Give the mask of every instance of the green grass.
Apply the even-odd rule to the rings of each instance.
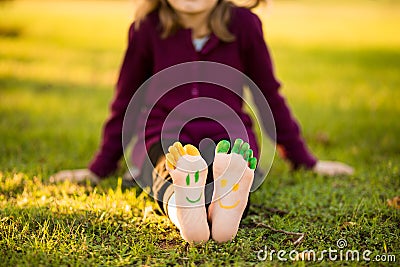
[[[251,196],[253,205],[233,243],[220,244],[210,241],[203,245],[189,246],[181,239],[177,230],[165,217],[158,215],[154,202],[137,188],[126,189],[121,186],[121,171],[96,187],[70,184],[49,184],[49,176],[58,170],[85,167],[97,149],[102,125],[105,120],[126,42],[128,28],[133,10],[132,3],[125,1],[26,1],[13,1],[0,4],[0,265],[8,266],[25,265],[199,265],[280,265],[279,260],[259,262],[256,253],[265,246],[277,250],[336,249],[336,241],[341,238],[347,241],[349,249],[371,250],[374,255],[393,254],[400,261],[400,215],[398,210],[387,206],[387,200],[400,195],[400,122],[400,36],[398,32],[400,4],[395,1],[305,1],[276,1],[263,17],[266,35],[275,62],[277,75],[284,84],[282,91],[302,126],[303,133],[310,147],[319,158],[344,161],[355,167],[356,173],[350,177],[322,177],[306,171],[291,172],[283,161],[277,157],[265,183]],[[260,227],[253,222],[262,222],[278,229],[307,233],[304,241],[295,247],[288,236]],[[289,212],[285,216],[270,212],[262,207],[276,208]],[[340,265],[345,263],[324,261],[325,264]],[[350,261],[350,265],[367,264]],[[302,267],[305,262],[295,262]]]

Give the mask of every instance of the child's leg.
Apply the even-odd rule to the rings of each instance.
[[[173,223],[180,229],[179,221],[178,223],[177,218],[177,213],[175,195],[173,189],[172,179],[166,167],[165,160],[165,156],[162,152],[161,146],[160,148],[156,148],[160,151],[160,155],[156,155],[158,158],[155,165],[152,170],[150,175],[149,171],[146,172],[147,176],[151,176],[152,178],[151,186],[152,190],[151,192],[157,202],[159,207],[164,214],[168,216]],[[150,168],[147,165],[145,169]],[[151,152],[150,155],[151,158]]]
[[[175,194],[173,193],[170,198],[167,205],[167,210],[168,216],[172,223],[179,229],[181,229],[181,227],[178,218],[178,210],[176,206],[176,201]]]
[[[194,146],[190,145],[182,147],[181,143],[177,142],[169,148],[169,152],[166,156],[166,168],[172,178],[174,193],[168,202],[168,212],[172,222],[174,222],[180,230],[182,236],[186,241],[191,242],[207,241],[209,238],[209,227],[207,221],[207,217],[205,205],[205,200],[204,189],[206,181],[208,168],[206,163],[200,155],[199,151]]]
[[[165,214],[167,214],[167,204],[169,199],[173,193],[173,188],[172,179],[169,174],[165,167],[165,155],[161,143],[155,143],[148,151],[148,156],[145,161],[142,167],[141,171],[141,175],[135,179],[136,183],[153,197],[157,203],[161,211]]]
[[[212,238],[218,242],[223,242],[231,240],[236,236],[241,219],[247,205],[250,190],[254,177],[254,171],[257,160],[253,157],[253,153],[248,144],[237,138],[235,142],[230,154],[228,154],[230,143],[224,140],[218,143],[213,165],[214,183],[214,188],[213,199],[209,209],[209,215],[212,225]]]

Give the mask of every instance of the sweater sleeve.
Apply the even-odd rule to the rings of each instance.
[[[151,73],[151,58],[149,38],[144,25],[146,21],[143,21],[139,29],[135,29],[134,23],[130,26],[128,40],[128,47],[127,47],[116,87],[116,92],[110,107],[110,114],[104,126],[100,148],[88,167],[91,171],[100,177],[104,177],[110,174],[116,170],[118,166],[118,162],[123,153],[122,134],[123,122],[127,108],[134,94],[146,79],[150,77]],[[140,107],[135,107],[131,110],[137,114]]]
[[[302,166],[308,168],[313,167],[316,163],[315,157],[309,152],[305,143],[301,136],[300,127],[292,115],[288,107],[284,98],[280,95],[279,91],[280,83],[276,80],[270,55],[265,41],[263,35],[262,25],[260,19],[254,14],[247,10],[247,19],[242,21],[246,21],[246,30],[243,31],[244,35],[241,39],[243,48],[245,49],[243,59],[245,63],[245,72],[254,83],[258,86],[269,105],[275,122],[276,132],[276,142],[278,146],[278,150],[283,157],[291,162],[293,168],[298,168]],[[254,96],[255,103],[259,111],[266,132],[269,132],[266,114],[261,113],[265,110],[265,102]]]

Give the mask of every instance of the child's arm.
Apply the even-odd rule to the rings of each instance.
[[[135,30],[134,24],[131,25],[129,32],[128,45],[121,68],[114,99],[111,105],[111,113],[104,126],[102,140],[100,148],[90,165],[88,169],[66,170],[57,173],[50,179],[55,182],[58,182],[67,180],[77,182],[81,182],[88,180],[96,184],[104,177],[110,174],[117,169],[117,164],[123,153],[122,138],[122,130],[124,117],[129,103],[135,92],[141,85],[151,74],[151,68],[150,47],[146,27],[150,27],[144,20],[139,29]],[[141,107],[135,106],[132,110],[137,113]]]
[[[100,177],[106,176],[116,170],[118,162],[123,153],[122,136],[122,130],[125,113],[132,98],[135,93],[145,80],[151,76],[152,67],[151,52],[151,47],[149,35],[148,23],[143,21],[140,28],[136,30],[134,24],[131,25],[129,32],[129,41],[121,69],[117,85],[115,97],[111,105],[111,114],[104,127],[102,141],[100,149],[88,168],[95,174]],[[131,111],[135,114],[139,114],[140,106],[135,106]],[[136,120],[138,116],[133,116]]]
[[[242,18],[242,25],[246,25],[246,30],[242,31],[244,36],[241,38],[244,51],[245,71],[248,76],[255,82],[268,102],[274,118],[276,127],[276,141],[282,156],[290,161],[293,168],[305,167],[313,170],[318,173],[331,175],[340,173],[347,174],[352,173],[352,169],[343,163],[318,161],[309,151],[301,135],[300,127],[292,115],[284,99],[278,92],[280,85],[275,77],[272,62],[263,35],[262,27],[260,19],[249,11],[246,18]],[[254,101],[260,111],[264,126],[266,126],[267,116],[262,111],[266,109],[263,106],[265,102],[255,96]]]

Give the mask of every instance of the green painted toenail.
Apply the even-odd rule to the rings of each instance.
[[[253,157],[253,151],[251,149],[247,149],[249,150],[245,151],[244,155],[244,159],[247,161],[251,158]]]
[[[254,170],[255,168],[256,170],[257,160],[257,159],[253,157],[251,158],[250,158],[248,162],[249,162],[249,168]]]
[[[244,156],[246,152],[250,147],[250,146],[249,144],[245,142],[241,147],[239,154]]]
[[[227,153],[229,150],[230,146],[230,142],[226,140],[221,140],[218,144],[216,148],[216,152],[219,153]]]
[[[254,157],[253,156],[253,150],[252,149],[248,149],[249,157],[250,158]]]
[[[241,145],[242,145],[243,141],[243,140],[239,138],[235,140],[234,145],[232,149],[232,153],[239,153]]]

